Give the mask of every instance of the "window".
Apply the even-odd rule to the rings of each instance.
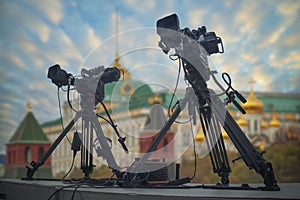
[[[8,152],[8,164],[11,164],[11,153],[9,149]]]
[[[44,148],[42,147],[40,147],[38,151],[38,158],[39,160],[43,157],[44,153]]]
[[[31,161],[31,151],[30,147],[26,147],[25,150],[25,161],[26,163],[30,163]]]
[[[258,121],[256,120],[254,120],[254,131],[257,132],[258,130]]]
[[[17,162],[16,161],[16,151],[14,149],[13,154],[13,163]]]

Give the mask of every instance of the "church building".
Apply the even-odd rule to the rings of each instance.
[[[51,145],[51,141],[47,137],[36,119],[29,103],[27,103],[27,113],[19,126],[9,141],[6,146],[6,159],[5,173],[4,177],[9,178],[22,178],[26,177],[26,173],[27,169],[25,167],[26,165],[30,166],[31,161],[37,161],[41,158]],[[35,177],[48,178],[52,178],[51,167],[51,158],[45,162],[43,167],[39,169],[35,175]]]

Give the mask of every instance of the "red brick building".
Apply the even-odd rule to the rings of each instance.
[[[29,104],[27,104],[28,111],[26,115],[21,123],[11,138],[6,146],[6,160],[5,173],[4,177],[11,178],[19,178],[26,177],[26,165],[30,165],[31,160],[37,161],[41,158],[49,147],[50,147],[51,143],[46,136],[43,131],[41,127],[37,121],[31,109]],[[51,159],[48,159],[45,163],[43,167],[36,172],[36,177],[48,178],[52,177],[51,170]]]
[[[140,148],[139,152],[141,153],[145,153],[148,149],[152,143],[153,141],[157,136],[157,134],[161,129],[167,120],[164,109],[159,103],[161,103],[160,99],[154,99],[159,97],[155,97],[152,102],[153,104],[151,108],[150,113],[147,117],[144,129],[140,134],[139,143]],[[173,159],[175,155],[174,148],[174,133],[169,130],[160,142],[157,147],[156,151],[152,154],[150,158],[152,159],[167,160],[171,160]]]

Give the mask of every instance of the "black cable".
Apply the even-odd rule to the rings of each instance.
[[[63,120],[61,108],[60,94],[59,91],[60,88],[58,87],[57,93],[58,101],[59,110],[60,116],[60,120],[62,128],[63,131],[65,129],[63,124]],[[71,143],[67,135],[66,136],[67,140],[70,145],[71,145]]]
[[[179,101],[176,102],[172,108],[173,109],[171,109],[171,106],[173,102],[174,97],[176,93],[178,87],[180,75],[181,73],[181,61],[182,61],[180,57],[179,56],[174,59],[173,59],[170,54],[169,58],[172,60],[179,60],[178,71],[176,83],[175,88],[172,95],[171,100],[168,107],[168,116],[170,119],[171,115],[170,110],[172,110],[172,111],[173,113],[173,111],[175,107],[175,106],[179,104]],[[185,124],[189,122],[190,122],[191,118],[190,120],[184,121],[183,122],[177,121],[176,120],[173,122],[180,124]]]
[[[77,110],[75,110],[72,106],[72,105],[70,101],[69,95],[70,91],[70,84],[68,84],[67,95],[67,100],[70,107],[74,112],[77,112]]]
[[[96,116],[106,121],[110,126],[114,126],[109,120],[104,117],[99,115],[100,114],[96,114]]]
[[[115,132],[118,138],[119,143],[123,146],[122,147],[127,154],[129,151],[125,143],[125,141],[126,137],[121,137],[118,131],[117,126],[112,119],[105,105],[101,100],[100,102],[101,104],[104,109],[106,114],[108,117],[110,122],[109,124],[111,125]]]
[[[216,78],[214,74],[211,74],[212,77],[217,86],[221,89],[222,92],[219,94],[217,94],[217,96],[221,96],[225,94],[226,92],[227,89],[228,91],[228,87],[226,90],[224,88],[219,82]]]
[[[226,93],[228,93],[229,89],[233,89],[231,85],[232,84],[230,75],[227,73],[222,73],[222,78],[227,85],[229,87],[226,89]],[[227,79],[225,77],[226,75]]]
[[[69,170],[61,179],[62,181],[69,175],[73,168],[75,161],[76,153],[74,153],[73,156],[71,165]]]
[[[109,124],[111,125],[118,137],[122,137],[119,135],[119,133],[116,127],[118,126],[116,125],[115,125],[107,109],[105,105],[101,100],[100,102],[101,104],[104,109],[107,116],[108,116],[109,120],[105,119],[106,120],[108,121],[106,122],[111,122]]]
[[[181,61],[180,57],[176,58],[179,59],[179,65],[177,77],[175,88],[172,95],[171,100],[169,104],[168,111],[168,116],[170,117],[171,114],[170,113],[171,108],[173,101],[175,95],[178,87],[179,81],[181,70]],[[171,56],[170,59],[172,60]]]
[[[75,188],[72,194],[71,200],[74,200],[75,195],[79,187],[83,184],[85,183],[79,183]]]
[[[53,197],[58,193],[64,189],[67,188],[76,186],[78,184],[74,184],[66,186],[60,188],[56,190],[49,196],[48,200],[51,200],[52,198]]]

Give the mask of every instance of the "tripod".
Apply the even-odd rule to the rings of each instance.
[[[275,191],[281,190],[280,189],[275,179],[272,164],[264,159],[262,154],[256,150],[234,119],[226,109],[223,103],[213,90],[207,88],[206,83],[201,79],[197,79],[195,80],[189,80],[193,87],[187,87],[185,96],[179,101],[175,110],[160,131],[144,155],[131,169],[131,173],[136,173],[140,171],[158,145],[178,116],[188,103],[189,107],[189,113],[195,116],[193,109],[197,110],[209,151],[209,155],[214,173],[216,172],[221,179],[219,185],[229,187],[229,174],[231,171],[225,146],[223,137],[221,133],[221,127],[222,125],[241,156],[232,162],[242,158],[249,169],[253,169],[263,177],[265,186],[257,189]],[[192,180],[188,177],[187,178],[179,179],[167,183],[170,185],[177,185],[187,183]],[[194,104],[196,100],[198,104]]]
[[[83,93],[85,94],[81,94],[81,110],[77,112],[74,118],[70,122],[67,126],[57,138],[43,156],[38,162],[32,161],[30,166],[32,167],[26,166],[27,170],[27,177],[23,179],[29,180],[33,179],[34,174],[45,162],[50,156],[77,121],[81,118],[82,122],[81,152],[81,170],[83,171],[85,178],[89,177],[93,170],[93,158],[94,138],[94,133],[96,134],[96,138],[99,142],[99,146],[96,149],[98,155],[103,157],[107,161],[108,167],[112,169],[114,172],[118,172],[119,168],[109,146],[108,140],[104,134],[102,128],[94,111],[93,112],[94,106],[94,95],[87,93]],[[120,138],[119,134],[117,133],[119,137],[119,141],[122,145],[124,149],[125,145]]]

